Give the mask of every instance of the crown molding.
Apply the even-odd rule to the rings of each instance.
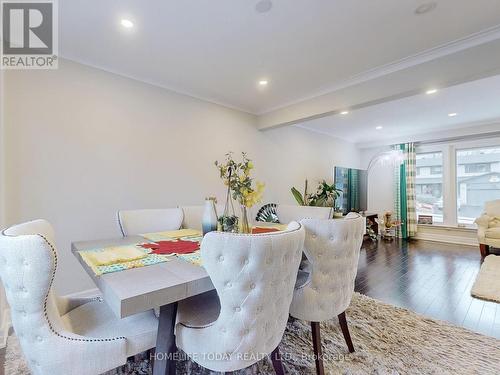
[[[191,98],[192,99],[215,105],[246,114],[248,115],[257,116],[256,112],[247,108],[236,106],[226,102],[213,98],[193,94],[181,89],[171,86],[156,83],[150,80],[147,80],[137,76],[128,74],[121,73],[115,70],[96,65],[85,60],[72,58],[60,55],[60,61],[66,61],[94,69],[128,79],[158,88],[162,89],[171,93]]]
[[[438,130],[413,133],[371,142],[358,142],[354,145],[359,149],[367,149],[408,142],[412,142],[424,144],[429,143],[438,143],[449,142],[467,137],[470,140],[487,137],[498,137],[500,129],[500,118],[487,120],[464,123],[445,127]]]
[[[306,96],[279,106],[274,107],[268,110],[257,113],[258,117],[293,105],[353,86],[409,68],[480,45],[499,39],[500,39],[500,24],[470,35],[438,46],[407,57],[363,72],[350,77],[312,95]]]
[[[180,88],[167,85],[161,84],[132,75],[123,74],[111,69],[102,67],[81,59],[77,59],[66,57],[61,53],[61,58],[69,61],[87,66],[130,79],[167,90],[171,92],[190,97],[195,99],[214,104],[251,115],[259,117],[290,106],[325,95],[406,69],[449,55],[496,40],[500,38],[500,24],[470,35],[415,54],[393,62],[385,64],[352,76],[346,79],[329,86],[325,89],[289,102],[262,111],[258,111],[240,106],[234,105],[218,98],[200,95],[196,95]]]

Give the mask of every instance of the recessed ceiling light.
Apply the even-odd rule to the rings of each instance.
[[[258,85],[259,83],[259,86],[263,87],[268,85],[268,80],[259,80]]]
[[[273,5],[271,1],[269,0],[262,0],[258,2],[257,2],[255,6],[255,9],[257,13],[265,13],[270,11]]]
[[[449,113],[448,115],[449,117],[453,117],[457,116],[457,113]]]
[[[339,113],[342,115],[346,115],[349,114],[349,111],[345,110],[347,111],[343,111]]]
[[[376,130],[380,130],[384,127],[382,126],[376,126],[375,130],[376,128]]]
[[[121,22],[120,22],[123,27],[128,28],[132,28],[134,25],[135,24],[131,21],[127,19],[122,19]]]
[[[428,95],[431,95],[437,93],[438,90],[436,89],[430,89],[426,91],[427,96]]]
[[[437,7],[437,3],[434,1],[429,1],[431,2],[424,3],[417,7],[414,12],[416,15],[420,15],[425,14],[432,11],[433,10]]]

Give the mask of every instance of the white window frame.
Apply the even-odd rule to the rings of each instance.
[[[492,139],[463,140],[429,144],[416,145],[416,153],[442,152],[443,160],[443,223],[437,223],[432,225],[439,226],[469,228],[476,228],[475,224],[472,225],[458,224],[457,203],[457,183],[456,178],[457,174],[456,155],[457,150],[475,148],[500,146],[500,137],[490,138]]]

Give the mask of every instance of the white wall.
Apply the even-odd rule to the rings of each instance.
[[[378,213],[380,218],[387,211],[394,211],[394,167],[387,165],[382,165],[379,163],[373,165],[369,172],[368,179],[368,207],[367,211],[371,213]],[[391,149],[388,145],[383,147],[371,148],[361,150],[361,169],[367,169],[371,159],[378,154]]]
[[[359,167],[359,155],[355,145],[293,127],[258,132],[253,116],[71,62],[62,60],[57,71],[6,71],[5,101],[6,119],[6,223],[10,224],[39,217],[48,218],[56,227],[60,257],[60,266],[55,288],[62,294],[92,287],[91,281],[70,253],[70,241],[119,236],[114,212],[119,209],[175,206],[179,204],[201,204],[205,196],[216,194],[222,202],[224,189],[212,162],[223,159],[226,151],[245,151],[254,159],[256,177],[266,183],[265,202],[293,203],[290,186],[301,187],[305,178],[312,181],[331,177],[333,164]]]
[[[3,98],[0,101],[0,229],[4,224],[4,188],[5,184],[4,173],[4,103],[3,99],[4,97],[4,71],[0,69],[0,98]],[[10,315],[8,312],[8,307],[3,287],[0,282],[0,348],[3,348],[6,344],[7,334],[10,324]]]

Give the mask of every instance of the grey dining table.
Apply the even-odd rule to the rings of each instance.
[[[192,296],[200,294],[214,289],[212,282],[204,268],[175,257],[170,261],[96,276],[93,271],[80,256],[79,251],[114,246],[135,244],[148,241],[139,235],[116,239],[89,241],[72,242],[72,251],[83,267],[93,280],[102,294],[104,300],[117,318],[125,318],[131,315],[150,310],[154,308],[160,308],[160,312],[156,346],[156,353],[153,370],[153,375],[175,374],[175,363],[174,356],[176,349],[174,332],[177,309],[177,302]]]

